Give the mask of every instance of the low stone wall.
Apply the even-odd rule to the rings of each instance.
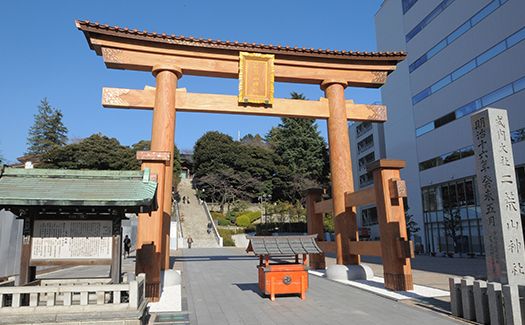
[[[35,285],[4,287],[0,287],[0,324],[40,324],[44,323],[63,324],[80,324],[101,322],[105,324],[120,324],[133,325],[145,324],[145,314],[147,303],[145,296],[145,274],[140,274],[135,280],[128,283],[115,284],[103,283],[108,281],[100,278],[91,282],[85,279],[63,280],[46,280]]]
[[[525,299],[525,288],[520,286],[501,285],[500,283],[476,280],[472,277],[464,277],[462,278],[449,278],[449,282],[451,306],[451,312],[454,316],[477,322],[483,324],[522,324],[522,315],[525,311],[524,301]]]

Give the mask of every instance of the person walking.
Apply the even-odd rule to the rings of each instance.
[[[207,233],[210,234],[212,229],[212,224],[210,221],[207,225]]]
[[[125,235],[125,237],[123,241],[124,245],[124,258],[129,257],[131,245],[131,239],[127,236],[129,235]]]
[[[191,236],[188,236],[187,241],[188,247],[190,250],[193,242],[193,240]]]

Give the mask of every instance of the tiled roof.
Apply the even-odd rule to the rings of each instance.
[[[3,172],[0,171],[0,209],[15,206],[103,207],[126,208],[132,210],[143,208],[148,212],[153,207],[157,183],[149,180],[148,172],[134,171],[96,171],[72,170],[33,169],[5,168]]]
[[[289,255],[304,254],[318,254],[323,252],[321,250],[315,242],[316,235],[297,235],[295,236],[247,236],[247,238],[250,242],[246,252],[253,251],[255,255],[287,256]]]
[[[127,27],[111,26],[107,24],[94,23],[87,20],[77,20],[76,23],[77,28],[87,33],[91,32],[95,32],[103,34],[120,34],[126,37],[168,43],[178,45],[218,48],[243,51],[252,51],[266,53],[291,54],[296,54],[329,57],[337,57],[345,59],[371,59],[402,60],[406,57],[406,53],[401,51],[387,52],[367,52],[340,50],[307,48],[294,46],[251,43],[235,41],[228,41],[199,38],[163,33],[149,32],[145,30],[131,29]]]

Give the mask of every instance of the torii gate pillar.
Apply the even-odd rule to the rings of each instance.
[[[156,79],[156,87],[152,126],[151,151],[165,151],[170,152],[170,161],[165,170],[164,195],[162,211],[162,238],[161,261],[161,269],[170,269],[170,251],[169,247],[170,233],[170,223],[172,208],[173,165],[175,128],[176,98],[176,91],[178,79],[182,78],[182,71],[179,67],[172,65],[156,65],[152,67],[152,72]]]
[[[358,235],[355,207],[346,209],[345,198],[345,193],[354,191],[350,150],[350,145],[348,125],[346,116],[344,90],[348,84],[345,80],[326,80],[321,83],[321,89],[325,90],[325,95],[329,102],[328,133],[331,177],[332,184],[333,216],[335,225],[336,259],[337,264],[347,265],[360,263],[359,255],[351,255],[350,248],[350,241],[358,241]]]

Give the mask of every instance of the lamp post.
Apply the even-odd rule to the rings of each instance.
[[[267,223],[266,207],[266,203],[270,200],[271,200],[272,196],[271,194],[263,194],[263,195],[258,197],[258,200],[261,205],[261,207],[264,207],[264,214],[261,210],[262,215],[262,219],[264,223]],[[260,209],[262,210],[262,208]]]

